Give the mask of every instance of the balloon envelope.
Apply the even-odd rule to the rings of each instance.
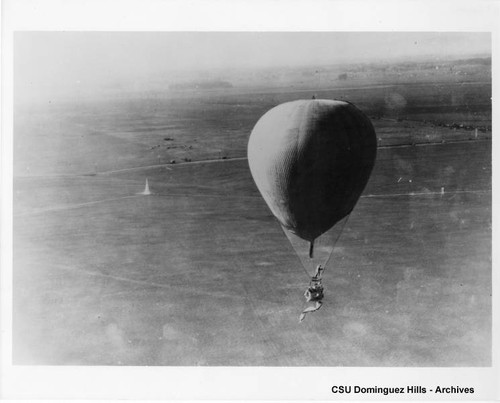
[[[328,230],[351,212],[366,185],[375,162],[377,141],[374,129],[369,119],[352,104],[340,101],[318,99],[293,101],[279,105],[262,116],[253,129],[248,143],[248,159],[251,172],[258,188],[273,214],[285,228],[301,238],[310,242]]]

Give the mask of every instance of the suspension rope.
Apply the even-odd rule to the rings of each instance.
[[[308,306],[305,307],[299,317],[299,323],[305,319],[307,313],[311,313],[320,309],[323,303],[322,300],[324,296],[324,290],[322,284],[322,276],[333,254],[336,245],[345,227],[350,216],[350,212],[346,217],[343,218],[340,227],[340,229],[333,243],[331,252],[324,265],[320,265],[316,268],[316,272],[314,276],[310,275],[303,264],[301,264],[309,279],[309,285],[304,294]],[[308,254],[312,259],[312,253]],[[310,304],[314,302],[314,306]],[[312,242],[310,247],[312,249]]]
[[[340,229],[336,236],[332,246],[332,250],[326,261],[320,265],[324,271],[327,265],[331,259],[336,245],[339,239],[343,232],[351,213],[350,213],[341,220]],[[308,279],[311,280],[316,274],[310,274],[300,256],[298,256],[301,262],[301,266]],[[289,239],[291,244],[293,249],[294,248],[292,239],[289,235],[286,228],[282,225],[280,225],[281,228],[286,237]],[[308,246],[311,248],[311,245]],[[314,242],[315,240],[311,241]],[[316,238],[317,239],[320,237]]]
[[[339,239],[342,234],[345,227],[349,219],[351,213],[349,213],[343,220],[339,233],[334,241],[332,251],[328,257],[328,258],[324,264],[323,268],[323,272],[326,271],[326,268],[333,255],[335,248],[336,245]]]

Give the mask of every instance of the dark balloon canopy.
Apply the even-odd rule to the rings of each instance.
[[[289,102],[277,106],[266,113],[256,124],[251,134],[248,146],[248,159],[251,172],[258,188],[273,214],[285,228],[301,238],[311,243],[352,211],[366,185],[375,162],[377,143],[375,132],[370,120],[354,105],[341,101],[313,99]]]

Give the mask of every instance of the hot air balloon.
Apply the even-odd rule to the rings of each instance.
[[[374,129],[367,116],[351,103],[336,100],[314,99],[289,102],[276,106],[263,115],[256,124],[250,136],[248,147],[248,160],[252,176],[259,190],[271,211],[281,225],[302,261],[307,273],[311,278],[318,264],[325,266],[330,256],[342,226],[353,209],[367,183],[375,162],[377,141]]]

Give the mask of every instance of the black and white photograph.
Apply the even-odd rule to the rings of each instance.
[[[89,30],[25,29],[12,31],[12,203],[10,292],[11,302],[10,364],[15,368],[221,368],[299,368],[319,371],[329,368],[434,369],[493,368],[493,174],[493,71],[495,35],[489,30],[331,30]],[[475,391],[468,384],[446,384],[447,398]],[[411,390],[414,397],[427,398],[437,384]],[[332,378],[325,397],[335,398],[335,383]]]

